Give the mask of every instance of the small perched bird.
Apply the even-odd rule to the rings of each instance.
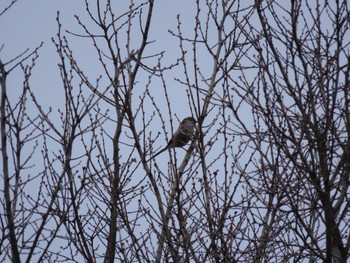
[[[171,139],[168,143],[166,147],[161,150],[148,160],[150,160],[154,158],[160,154],[168,149],[176,147],[181,147],[187,144],[190,140],[192,138],[195,127],[195,123],[196,123],[195,119],[192,117],[188,117],[184,119],[183,119],[175,133],[173,135]]]

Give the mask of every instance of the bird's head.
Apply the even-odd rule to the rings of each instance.
[[[196,121],[191,115],[191,117],[187,117],[184,119],[183,119],[182,123],[194,123],[195,125]]]

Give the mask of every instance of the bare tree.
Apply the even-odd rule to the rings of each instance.
[[[345,0],[334,3],[319,1],[311,4],[303,1],[292,1],[289,6],[256,1],[256,13],[261,29],[252,32],[250,36],[261,35],[262,39],[254,44],[256,52],[254,63],[258,71],[253,80],[243,73],[241,82],[231,78],[235,85],[232,89],[233,99],[225,101],[234,115],[237,134],[253,149],[250,165],[241,169],[249,191],[255,197],[255,206],[251,207],[252,211],[256,209],[259,213],[252,213],[253,220],[259,224],[257,236],[255,261],[304,261],[346,262],[349,252],[349,212],[348,207],[349,185],[349,41],[349,5]],[[251,110],[253,123],[247,124],[240,105],[248,105]],[[250,22],[251,28],[256,29],[255,23]]]
[[[137,3],[131,0],[127,6],[109,1],[97,1],[94,7],[85,0],[86,16],[75,16],[81,31],[64,30],[66,26],[57,13],[58,32],[52,40],[58,58],[64,99],[60,108],[44,108],[31,85],[30,78],[40,50],[27,51],[9,62],[0,63],[1,97],[1,139],[3,194],[1,198],[1,261],[138,262],[276,262],[305,261],[346,262],[349,252],[349,164],[350,160],[349,127],[349,5],[346,1],[333,3],[309,3],[297,0],[282,5],[275,1],[193,1],[193,25],[184,24],[182,14],[177,15],[177,26],[169,31],[173,40],[177,41],[179,57],[170,63],[166,56],[170,51],[157,48],[157,35],[151,34],[157,16],[154,10],[157,3],[152,0]],[[179,122],[177,100],[198,122],[192,143],[182,149],[170,149],[160,157],[150,160],[154,153],[170,139]],[[7,77],[15,70],[21,69],[24,81],[19,100],[8,99]],[[92,56],[95,75],[89,74],[72,44],[75,39],[94,49]]]

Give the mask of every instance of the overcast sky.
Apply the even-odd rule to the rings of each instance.
[[[7,12],[0,17],[0,45],[4,45],[0,55],[1,60],[5,63],[19,54],[28,48],[32,51],[43,42],[45,43],[39,52],[39,58],[32,76],[31,77],[31,88],[36,91],[39,98],[43,102],[46,107],[60,101],[56,99],[63,95],[62,90],[58,67],[58,56],[55,50],[55,47],[51,40],[57,33],[57,20],[56,22],[57,11],[60,11],[60,19],[64,30],[68,29],[73,32],[82,33],[82,30],[77,23],[73,15],[78,15],[87,25],[91,24],[91,20],[87,17],[87,13],[85,9],[85,1],[81,0],[19,0]],[[172,54],[172,45],[178,52],[178,43],[174,37],[171,37],[167,30],[171,29],[176,30],[176,15],[180,13],[186,27],[186,19],[193,19],[193,4],[188,1],[184,0],[173,1],[169,0],[162,0],[155,3],[151,37],[157,43],[151,48],[157,48],[159,51],[167,49],[167,55],[170,61],[180,54]],[[94,52],[91,46],[91,41],[75,37],[68,34],[69,39],[75,53],[81,64],[84,65],[88,75],[93,78],[98,75],[93,66],[89,59]],[[12,87],[21,87],[23,79],[19,69],[8,77],[9,93],[11,97],[15,91],[19,92],[20,88],[13,89]],[[0,10],[3,10],[12,0],[0,0]],[[119,1],[118,4],[122,8],[127,8],[130,1]],[[93,8],[96,1],[90,1]],[[142,1],[134,1],[139,4]],[[190,29],[193,30],[193,23]],[[52,101],[47,99],[51,97]]]

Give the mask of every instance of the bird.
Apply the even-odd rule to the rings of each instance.
[[[190,140],[192,138],[195,127],[196,120],[192,117],[187,117],[183,119],[178,128],[168,143],[166,147],[165,147],[148,160],[150,160],[154,158],[162,153],[168,149],[170,149],[176,147],[182,147],[187,144]]]

